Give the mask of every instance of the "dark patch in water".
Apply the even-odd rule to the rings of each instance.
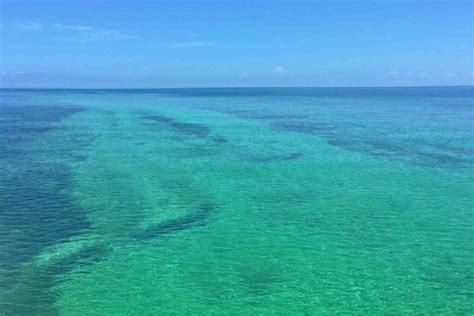
[[[184,134],[193,136],[201,138],[206,138],[209,134],[209,130],[210,129],[205,126],[200,124],[190,123],[175,122],[169,125],[171,125],[171,126]]]
[[[467,147],[455,146],[439,144],[434,146],[437,150],[442,151],[451,152],[456,154],[465,155],[474,156],[474,147]]]
[[[366,146],[366,152],[374,156],[403,158],[412,157],[416,159],[413,163],[424,165],[459,165],[467,162],[467,160],[461,157],[456,157],[453,153],[431,152],[430,149],[436,149],[432,146],[424,146],[426,144],[407,143],[402,144],[391,141],[373,140],[369,140],[364,142],[357,147],[353,145],[347,147],[353,150],[361,151],[360,146]],[[429,149],[424,149],[426,147]]]
[[[466,158],[460,157],[456,157],[452,155],[446,154],[421,152],[417,154],[420,156],[421,160],[420,164],[427,165],[435,167],[441,165],[457,166],[461,166],[470,162],[470,160]]]
[[[285,160],[295,160],[300,158],[304,155],[301,153],[292,153],[292,154],[285,158]]]
[[[329,144],[348,150],[382,158],[398,159],[406,161],[416,165],[433,166],[446,166],[453,167],[466,165],[473,162],[472,157],[474,148],[442,144],[412,143],[400,140],[399,142],[391,139],[376,138],[358,134],[360,130],[364,130],[364,126],[341,126],[320,122],[305,120],[303,115],[297,114],[286,114],[267,112],[261,112],[249,110],[236,110],[229,113],[241,118],[253,120],[258,120],[270,123],[275,129],[299,133],[319,136],[325,138]],[[261,162],[270,161],[277,158],[262,158],[252,159],[252,161]]]
[[[55,301],[55,297],[52,289],[54,284],[58,282],[57,276],[64,274],[79,266],[91,265],[104,256],[108,249],[105,245],[93,245],[80,250],[73,254],[60,259],[52,263],[47,263],[41,266],[33,265],[26,267],[19,272],[14,272],[11,270],[15,275],[6,276],[10,279],[16,280],[15,287],[15,291],[8,296],[8,303],[4,304],[0,302],[0,309],[3,311],[13,315],[31,315],[35,314],[54,315],[59,314],[54,305]],[[12,283],[6,286],[12,287]]]
[[[9,135],[10,136],[17,134],[21,135],[26,134],[40,134],[44,133],[49,132],[55,129],[55,126],[45,125],[33,126],[35,125],[25,126],[24,126],[20,124],[11,125],[5,124],[0,127],[0,133]]]
[[[7,119],[21,123],[25,123],[44,122],[49,123],[54,122],[58,122],[72,115],[85,110],[85,108],[78,106],[60,106],[40,105],[30,106],[26,105],[22,106],[20,105],[18,106],[0,105],[0,117],[7,117]]]
[[[0,240],[11,244],[3,253],[2,258],[14,265],[27,260],[40,252],[42,248],[52,245],[59,240],[66,239],[80,232],[88,227],[83,210],[76,206],[71,196],[63,191],[72,186],[70,175],[64,170],[62,165],[54,165],[44,164],[32,170],[18,170],[20,175],[7,175],[8,186],[0,186],[0,194],[3,198],[0,209],[0,213],[3,230]]]
[[[467,156],[470,152],[469,148],[457,147],[450,147],[439,145],[420,144],[407,142],[402,143],[391,140],[376,139],[376,138],[357,137],[357,133],[349,130],[339,130],[332,126],[323,123],[295,121],[291,122],[274,122],[275,127],[281,129],[299,133],[318,135],[325,138],[329,144],[345,149],[370,155],[376,157],[382,157],[400,159],[410,159],[412,163],[426,165],[431,165],[458,166],[469,162],[469,158],[461,156]]]
[[[0,105],[0,118],[2,122],[0,126],[0,133],[1,137],[0,142],[9,145],[20,142],[27,142],[33,138],[40,137],[42,134],[50,132],[58,128],[55,124],[70,116],[84,110],[84,108],[75,106],[76,107],[42,106],[25,106],[20,105],[16,106],[4,105]]]
[[[292,114],[278,113],[264,112],[260,112],[248,110],[235,110],[237,111],[232,111],[231,114],[235,115],[240,118],[246,119],[257,120],[267,120],[272,121],[281,120],[300,119],[304,119],[306,115],[300,114]]]
[[[227,143],[227,141],[224,137],[220,136],[214,136],[216,137],[212,137],[212,139],[215,143],[222,144]]]
[[[175,121],[174,120],[174,119],[169,118],[161,115],[142,115],[141,118],[143,119],[155,121],[161,123],[168,124]]]
[[[82,162],[87,161],[87,156],[85,155],[77,154],[73,154],[72,156],[75,162]]]
[[[240,273],[240,277],[248,292],[256,297],[260,297],[266,295],[271,294],[272,290],[282,281],[282,273],[281,268],[274,265],[271,265],[263,267],[259,267],[255,269],[245,270]]]
[[[176,120],[172,118],[161,115],[154,115],[143,113],[140,117],[141,119],[158,123],[167,127],[173,130],[178,133],[188,136],[199,138],[208,138],[217,144],[223,144],[227,142],[225,138],[221,136],[216,136],[210,137],[210,128],[202,124],[181,122]]]
[[[177,231],[200,226],[205,225],[208,218],[215,208],[209,203],[204,203],[199,206],[194,213],[188,215],[177,219],[170,220],[147,229],[135,236],[138,240],[147,240],[162,235]]]
[[[204,138],[208,136],[210,132],[209,128],[205,125],[194,123],[188,123],[176,121],[175,119],[160,115],[142,115],[141,118],[147,120],[154,121],[166,125],[176,131],[189,136],[193,136],[199,138]]]
[[[84,110],[82,107],[69,107],[52,105],[32,106],[6,106],[0,104],[0,118],[10,123],[0,126],[0,148],[2,152],[0,159],[3,167],[0,171],[0,226],[2,230],[0,237],[0,281],[9,283],[0,285],[0,287],[9,290],[2,293],[2,312],[14,314],[25,314],[40,313],[55,314],[50,290],[54,278],[39,271],[32,272],[29,279],[22,276],[24,265],[30,261],[44,249],[84,231],[89,227],[83,210],[77,206],[68,190],[73,184],[67,166],[62,162],[72,157],[71,151],[64,146],[65,140],[56,141],[52,138],[43,138],[52,131],[58,131],[57,123],[74,114]],[[58,133],[59,137],[67,137],[65,133]],[[23,286],[28,283],[32,286]]]
[[[302,157],[303,155],[302,153],[296,152],[297,153],[292,153],[288,155],[279,155],[264,157],[252,157],[248,159],[250,161],[260,163],[264,163],[274,161],[287,161],[296,160]]]
[[[302,121],[287,121],[285,122],[279,122],[275,123],[275,126],[280,129],[291,131],[299,133],[314,134],[318,134],[322,133],[327,134],[334,132],[335,128],[327,124],[323,123],[312,122]]]

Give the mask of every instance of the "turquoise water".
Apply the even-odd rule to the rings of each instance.
[[[474,314],[474,89],[470,87],[443,88],[353,88],[125,90],[0,90],[0,293],[0,315],[159,315],[348,314]]]

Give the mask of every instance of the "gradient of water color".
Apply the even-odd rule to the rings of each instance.
[[[432,88],[353,88],[122,90],[0,90],[0,283],[0,315],[82,315],[207,314],[216,315],[287,314],[304,315],[345,313],[362,314],[472,314],[474,310],[474,89],[470,87]]]

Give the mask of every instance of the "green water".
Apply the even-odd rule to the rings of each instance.
[[[4,122],[0,178],[0,227],[8,232],[0,241],[0,314],[75,315],[252,315],[283,314],[306,315],[329,314],[449,314],[466,315],[474,313],[474,144],[472,88],[406,89],[265,89],[113,91],[1,91],[0,118]],[[36,113],[45,113],[45,119],[38,121]],[[70,109],[59,118],[58,110]]]

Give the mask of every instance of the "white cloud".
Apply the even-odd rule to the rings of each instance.
[[[0,71],[0,75],[3,76],[12,76],[23,75],[27,73],[20,71],[12,72],[6,71],[2,71],[1,73]]]
[[[70,30],[74,31],[85,32],[96,31],[96,29],[92,27],[80,25],[73,25],[55,24],[50,25],[55,29],[61,31]]]
[[[176,47],[198,47],[211,46],[215,46],[215,43],[211,42],[193,41],[191,42],[176,42],[171,44],[171,46]]]
[[[33,31],[42,31],[44,30],[44,26],[42,24],[33,22],[31,23],[16,25],[14,27],[22,30]]]
[[[285,73],[285,68],[281,66],[277,66],[274,70],[274,73],[277,74],[281,74]]]
[[[136,37],[125,34],[117,30],[109,29],[104,29],[81,25],[74,25],[54,23],[52,24],[45,24],[33,22],[34,23],[20,24],[15,25],[11,28],[25,31],[46,33],[57,39],[72,40],[87,42],[91,41],[106,40],[120,40],[134,38]]]

